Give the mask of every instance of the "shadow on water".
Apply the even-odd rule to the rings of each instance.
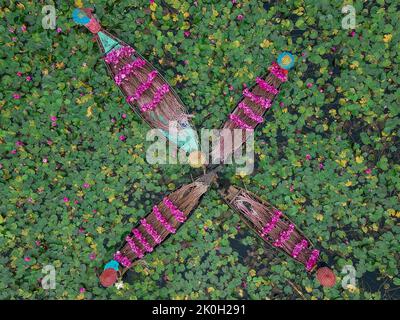
[[[381,299],[390,300],[400,300],[400,287],[393,284],[392,280],[388,278],[382,278],[377,270],[373,272],[365,272],[363,276],[359,280],[360,286],[364,291],[372,293],[380,292],[381,296]]]

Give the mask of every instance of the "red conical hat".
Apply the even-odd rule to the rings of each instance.
[[[111,268],[104,270],[103,272],[100,276],[100,283],[105,287],[109,287],[113,285],[116,281],[118,276],[117,273],[117,271]]]
[[[316,275],[317,279],[322,286],[327,287],[329,288],[334,286],[336,282],[336,277],[334,273],[330,268],[326,267],[322,267],[317,270]]]

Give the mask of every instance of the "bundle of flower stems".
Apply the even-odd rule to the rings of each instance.
[[[103,55],[103,59],[109,74],[124,96],[127,103],[134,112],[151,127],[158,129],[173,143],[190,155],[192,153],[196,154],[200,151],[196,132],[190,122],[185,106],[179,97],[157,69],[131,46],[110,33],[101,26],[95,17],[92,9],[75,9],[73,15],[74,21],[83,25],[94,34],[94,37]]]
[[[106,287],[110,286],[130,268],[147,254],[152,252],[172,235],[176,233],[198,206],[202,197],[206,193],[215,177],[219,168],[203,175],[190,184],[184,185],[173,192],[165,196],[158,204],[154,205],[151,211],[137,223],[125,237],[123,245],[115,253],[112,260],[107,263],[100,278],[102,285]]]
[[[319,250],[315,249],[313,244],[305,235],[290,219],[274,206],[252,193],[239,187],[230,186],[226,189],[220,190],[220,194],[233,211],[238,214],[245,224],[251,229],[266,243],[272,247],[284,252],[287,256],[304,265],[307,271],[313,271],[317,263],[319,256]]]
[[[233,111],[229,114],[228,118],[221,128],[226,131],[242,130],[242,139],[241,144],[237,143],[229,149],[224,149],[224,136],[219,137],[215,146],[211,153],[211,157],[218,162],[224,163],[241,145],[245,143],[253,132],[264,120],[267,111],[272,105],[275,98],[279,93],[279,89],[283,83],[287,81],[288,77],[288,71],[274,61],[268,69],[269,71],[265,76],[256,78],[256,84],[249,88],[245,88],[241,99],[236,106]],[[231,145],[229,142],[227,145]]]

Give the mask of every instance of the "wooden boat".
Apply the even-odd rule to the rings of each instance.
[[[231,147],[227,144],[228,148],[224,148],[224,135],[217,138],[211,154],[214,163],[225,163],[235,151],[245,143],[253,132],[260,124],[264,122],[264,118],[267,111],[271,106],[274,100],[277,95],[282,84],[287,81],[288,69],[292,67],[294,63],[294,58],[290,53],[284,52],[278,58],[279,64],[274,61],[268,69],[270,71],[262,77],[256,77],[256,83],[250,88],[245,88],[241,99],[238,103],[235,108],[221,128],[226,130],[222,133],[231,132],[236,129],[242,130],[242,143],[236,143]]]
[[[107,263],[100,278],[102,285],[106,287],[110,286],[130,268],[141,259],[153,251],[162,244],[173,234],[177,232],[182,225],[198,206],[202,197],[209,188],[215,177],[217,170],[213,170],[189,184],[183,186],[171,193],[151,209],[153,210],[143,218],[134,226],[129,234],[124,239],[124,243],[114,255],[113,259]]]
[[[119,88],[132,110],[151,127],[159,129],[170,141],[189,154],[199,150],[199,145],[196,133],[189,120],[189,116],[183,103],[175,92],[157,69],[152,65],[132,47],[103,28],[96,19],[93,13],[92,9],[75,9],[73,13],[74,21],[87,27],[93,34],[103,55],[103,59],[108,72]]]
[[[299,228],[285,215],[276,208],[249,191],[233,186],[229,186],[229,189],[221,190],[220,192],[226,203],[230,206],[233,211],[237,213],[247,226],[251,229],[266,243],[270,246],[284,253],[291,258],[305,266],[307,271],[311,272],[315,269],[319,256],[319,250],[315,249],[313,244]]]

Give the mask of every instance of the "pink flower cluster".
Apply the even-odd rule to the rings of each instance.
[[[153,100],[149,103],[145,104],[141,107],[141,111],[144,112],[148,111],[149,110],[153,110],[161,101],[164,95],[170,91],[169,87],[167,84],[163,84],[161,87],[159,87],[154,95]]]
[[[144,256],[144,255],[141,249],[136,245],[134,241],[131,237],[127,236],[125,239],[129,245],[133,253],[140,259]]]
[[[128,96],[127,99],[128,102],[131,103],[135,101],[138,101],[144,92],[149,89],[157,75],[157,71],[155,70],[153,71],[152,71],[147,75],[147,79],[146,82],[140,84],[137,88],[133,96]]]
[[[277,247],[282,247],[285,242],[289,240],[290,237],[294,230],[295,226],[292,224],[290,224],[287,230],[281,232],[278,239],[272,244]]]
[[[242,129],[250,130],[254,129],[249,125],[247,124],[243,121],[236,115],[234,114],[230,114],[229,117],[230,119],[234,124]]]
[[[262,123],[263,121],[263,117],[258,115],[254,113],[252,109],[250,108],[242,101],[243,102],[240,102],[238,107],[243,110],[246,115],[247,116],[251,119],[258,123]]]
[[[113,64],[114,65],[118,64],[121,59],[130,57],[132,55],[135,53],[135,50],[132,48],[128,46],[123,46],[119,48],[114,50],[113,50],[105,56],[104,60],[109,64]]]
[[[151,252],[153,251],[153,247],[150,245],[142,234],[138,229],[133,229],[132,232],[136,238],[141,244],[145,249],[147,252]]]
[[[314,249],[311,254],[307,262],[306,266],[306,270],[309,271],[314,267],[319,257],[320,251],[316,249]]]
[[[247,88],[243,90],[243,95],[248,98],[253,102],[257,104],[262,106],[263,108],[267,109],[271,107],[271,102],[269,99],[261,97],[262,96],[257,96],[252,93],[247,89]]]
[[[264,80],[258,77],[256,78],[256,82],[259,86],[259,87],[265,91],[275,95],[279,93],[279,90],[274,87],[274,86],[269,84]]]
[[[134,61],[123,66],[119,72],[114,78],[115,81],[117,85],[120,85],[124,79],[128,77],[134,70],[138,68],[142,68],[146,63],[145,61],[139,58]]]
[[[272,231],[275,227],[278,221],[279,221],[282,214],[282,212],[277,210],[276,210],[270,222],[267,223],[262,230],[262,234],[260,235],[264,236]]]
[[[144,218],[140,220],[140,221],[142,225],[145,229],[147,233],[151,235],[151,236],[157,244],[161,243],[161,237],[158,233],[153,227],[152,225],[147,222],[145,218]]]
[[[166,197],[163,200],[164,205],[168,207],[171,213],[177,221],[183,223],[187,218],[184,213],[177,208],[173,203],[171,203],[173,202]]]
[[[114,255],[114,260],[115,260],[125,267],[130,267],[131,265],[131,261],[119,251],[117,251]]]
[[[163,215],[162,215],[157,206],[154,206],[153,208],[153,212],[155,215],[157,219],[164,227],[167,231],[171,233],[175,233],[176,231],[176,229],[171,226]]]
[[[288,78],[287,77],[287,70],[286,70],[282,68],[275,62],[269,67],[269,71],[277,78],[282,82],[286,82]]]
[[[301,251],[306,248],[308,247],[308,241],[304,239],[302,241],[296,244],[292,252],[292,256],[293,258],[297,258]]]

